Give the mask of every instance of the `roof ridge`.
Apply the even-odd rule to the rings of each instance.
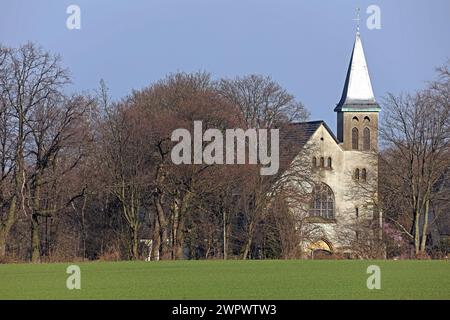
[[[292,122],[288,123],[294,125],[299,124],[303,124],[318,123],[323,123],[326,121],[322,120],[313,120],[311,121],[304,121]]]

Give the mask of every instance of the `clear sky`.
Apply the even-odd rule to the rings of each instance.
[[[36,0],[32,1],[14,0],[0,0],[0,43],[9,46],[17,46],[31,40],[49,50],[62,55],[64,63],[72,72],[74,90],[89,90],[97,87],[99,79],[105,78],[115,99],[124,96],[134,89],[142,88],[172,72],[206,70],[217,78],[256,73],[270,75],[305,104],[311,113],[311,120],[324,119],[335,129],[335,115],[332,111],[340,97],[355,35],[355,7],[361,7],[361,34],[375,95],[379,99],[388,92],[396,93],[419,89],[435,76],[434,68],[446,62],[450,57],[450,0],[409,1],[403,0],[343,1],[257,0],[71,0]],[[76,3],[81,9],[81,30],[66,29],[66,7]],[[366,8],[373,3],[381,8],[381,30],[369,30],[366,26]]]

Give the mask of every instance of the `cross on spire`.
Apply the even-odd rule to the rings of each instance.
[[[357,22],[357,33],[359,33],[360,29],[360,9],[358,6],[356,9],[356,18],[354,19],[353,20]]]

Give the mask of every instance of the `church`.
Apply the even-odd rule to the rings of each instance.
[[[378,116],[381,109],[375,99],[359,31],[357,31],[341,98],[334,110],[337,117],[337,131],[335,135],[324,121],[305,122],[294,124],[294,129],[289,138],[301,145],[294,159],[309,165],[310,174],[314,182],[309,189],[310,198],[307,204],[301,205],[312,236],[302,245],[305,252],[319,250],[331,253],[340,252],[351,252],[351,248],[361,235],[363,227],[380,226],[381,216],[377,211],[378,159]],[[376,234],[372,228],[372,236]],[[298,208],[290,211],[299,211]]]

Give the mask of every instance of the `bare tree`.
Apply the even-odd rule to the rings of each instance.
[[[16,219],[15,200],[16,202],[15,194],[13,188],[13,173],[15,165],[14,160],[14,149],[13,124],[10,116],[12,107],[8,102],[6,92],[2,86],[0,89],[0,163],[1,170],[0,175],[0,259],[5,257],[6,253],[6,244],[9,233]],[[10,72],[9,59],[9,49],[0,46],[0,78],[6,78],[6,73]]]
[[[37,262],[40,258],[40,245],[39,232],[40,218],[53,215],[69,204],[76,198],[82,195],[83,190],[75,191],[75,194],[69,195],[57,191],[66,174],[78,165],[84,154],[80,150],[81,144],[86,138],[83,117],[88,107],[93,101],[82,96],[76,96],[70,98],[56,99],[38,105],[27,120],[27,127],[30,137],[25,149],[27,153],[27,177],[26,188],[28,193],[25,208],[31,219],[32,241],[32,261]]]
[[[386,149],[383,154],[383,161],[389,170],[391,178],[384,180],[385,186],[389,191],[403,205],[393,208],[397,212],[390,212],[389,218],[411,239],[414,244],[416,256],[425,253],[429,222],[430,205],[438,195],[434,189],[435,184],[449,167],[450,120],[450,79],[447,66],[439,70],[439,79],[431,84],[428,88],[413,95],[407,95],[395,96],[391,94],[385,99],[384,104],[385,113],[381,133]]]
[[[13,180],[6,223],[0,233],[0,247],[4,248],[8,232],[18,212],[29,218],[31,233],[31,261],[40,261],[40,218],[58,211],[60,203],[70,199],[63,200],[62,194],[54,193],[65,173],[77,165],[80,156],[76,154],[79,140],[84,136],[79,130],[84,112],[90,102],[88,98],[80,96],[66,97],[62,90],[70,81],[68,71],[61,66],[61,60],[59,56],[52,55],[31,42],[17,49],[2,49],[0,79],[1,102],[4,109],[8,111],[6,117],[2,117],[10,142],[3,138],[3,148],[5,148],[4,161],[12,161],[7,169],[12,171]]]
[[[17,204],[24,213],[26,209],[26,163],[25,144],[30,132],[27,128],[27,124],[34,109],[38,106],[49,102],[59,96],[62,86],[69,81],[67,71],[60,66],[60,58],[57,56],[52,56],[31,43],[29,43],[17,49],[4,49],[2,60],[2,71],[0,75],[0,84],[2,95],[3,104],[10,108],[14,124],[14,130],[13,134],[15,137],[14,145],[15,149],[14,156],[14,192],[11,200],[9,203],[8,220],[15,215]],[[6,227],[3,232],[4,234],[0,240],[7,238]],[[5,246],[0,243],[0,247]]]
[[[218,82],[217,88],[222,95],[232,103],[238,107],[244,120],[248,127],[257,128],[268,128],[277,126],[283,123],[295,121],[302,121],[308,117],[308,113],[302,103],[295,100],[294,96],[290,94],[276,82],[267,76],[257,75],[253,74],[245,77],[237,77],[234,79],[223,79]]]

